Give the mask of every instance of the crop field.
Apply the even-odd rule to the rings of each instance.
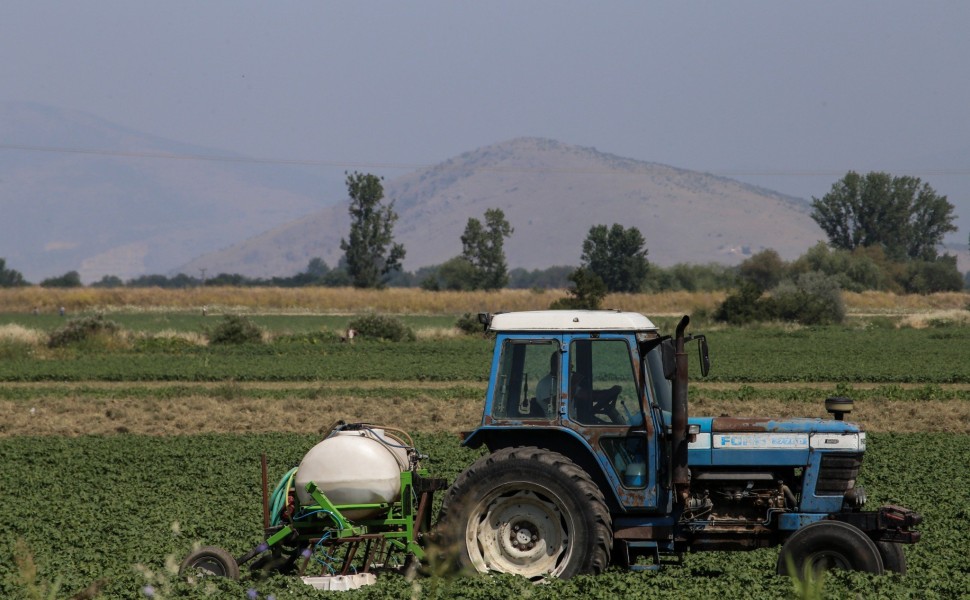
[[[246,308],[251,319],[267,331],[263,344],[207,345],[204,334],[219,317],[177,307],[141,309],[128,299],[104,313],[122,327],[117,335],[60,348],[48,348],[45,335],[65,322],[54,314],[0,302],[0,371],[0,598],[70,597],[85,591],[98,598],[332,598],[291,578],[185,581],[175,575],[176,564],[198,543],[220,545],[239,555],[261,541],[259,454],[268,453],[272,481],[298,462],[334,419],[386,422],[412,431],[429,470],[451,480],[478,455],[459,446],[457,432],[473,427],[480,418],[492,343],[483,337],[458,335],[450,326],[463,310],[418,310],[403,319],[418,332],[418,341],[395,343],[359,339],[350,345],[335,338],[354,315],[310,310]],[[713,364],[710,377],[691,385],[691,413],[826,417],[821,400],[837,393],[857,401],[852,417],[871,432],[861,479],[871,506],[897,502],[924,514],[923,541],[907,548],[908,576],[831,572],[822,582],[825,597],[965,598],[970,587],[970,348],[970,326],[965,318],[918,318],[919,309],[898,314],[869,300],[869,307],[843,327],[801,328],[780,325],[735,329],[700,321],[691,328],[708,334]],[[413,582],[396,575],[380,576],[378,584],[337,598],[434,598],[793,597],[793,581],[773,575],[777,548],[748,552],[694,553],[658,572],[610,572],[536,586],[513,577],[460,576],[443,572],[435,560]],[[63,298],[30,299],[25,305],[56,306]]]
[[[175,578],[171,568],[197,541],[220,545],[239,555],[260,542],[259,453],[269,453],[271,473],[279,474],[295,464],[316,439],[313,435],[268,433],[247,435],[224,434],[162,437],[132,435],[65,437],[11,437],[0,440],[0,473],[5,484],[0,492],[3,514],[1,551],[20,560],[0,562],[0,597],[13,598],[23,595],[24,562],[28,556],[37,569],[37,582],[59,581],[63,591],[73,593],[103,580],[103,597],[132,598],[147,584],[168,597],[204,597],[212,588],[213,597],[245,597],[248,589],[256,589],[262,598],[315,598],[325,596],[290,578],[244,579],[239,582],[210,581],[194,586]],[[824,586],[831,596],[955,598],[970,588],[970,494],[970,436],[956,434],[872,434],[861,482],[874,504],[890,502],[908,505],[924,514],[923,541],[906,549],[910,573],[904,577],[837,573],[828,575]],[[598,577],[583,577],[536,587],[511,577],[455,577],[442,575],[417,579],[422,596],[481,598],[528,596],[538,598],[606,598],[634,594],[638,597],[788,597],[793,587],[789,580],[773,576],[777,550],[767,549],[744,553],[700,553],[686,556],[683,565],[671,566],[658,573],[636,573],[614,570]],[[418,447],[432,457],[426,466],[452,479],[475,455],[459,448],[452,434],[417,435]],[[378,584],[348,597],[386,598],[410,596],[416,589],[399,576],[381,576]]]

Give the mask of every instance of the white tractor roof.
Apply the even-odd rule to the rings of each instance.
[[[657,327],[646,317],[639,313],[610,310],[546,310],[502,313],[492,315],[489,331],[578,331],[656,331]]]

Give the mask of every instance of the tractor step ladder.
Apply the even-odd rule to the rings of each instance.
[[[656,541],[638,540],[631,540],[626,541],[629,569],[635,571],[658,571],[665,565],[682,565],[682,554],[671,555],[666,553],[661,554],[661,549]],[[636,561],[641,557],[645,558],[648,562],[644,564]]]

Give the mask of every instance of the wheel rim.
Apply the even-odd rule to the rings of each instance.
[[[813,553],[806,558],[806,563],[812,571],[816,573],[835,569],[852,570],[853,566],[852,561],[846,556],[839,552],[831,550],[826,550]]]
[[[218,559],[214,557],[204,556],[206,557],[200,557],[193,561],[190,566],[197,569],[207,575],[226,576],[228,575],[228,571],[225,565]]]
[[[573,518],[563,507],[562,500],[542,486],[517,481],[495,489],[473,507],[466,525],[466,547],[472,564],[480,572],[494,571],[515,574],[534,579],[559,575],[569,562],[572,551],[571,532],[575,530]]]

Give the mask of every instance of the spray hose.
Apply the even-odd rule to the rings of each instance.
[[[270,522],[271,526],[277,526],[281,524],[282,516],[283,511],[286,505],[289,491],[292,487],[294,478],[298,469],[294,467],[287,472],[281,479],[272,493],[270,499]]]

